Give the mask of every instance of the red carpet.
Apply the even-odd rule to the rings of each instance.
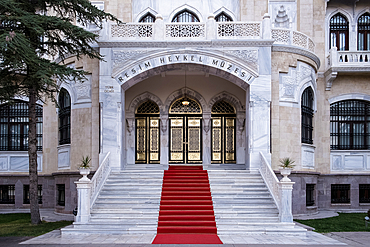
[[[157,235],[151,244],[223,244],[217,235],[217,231],[210,188],[207,171],[201,166],[171,166],[164,173],[162,192],[158,222]]]

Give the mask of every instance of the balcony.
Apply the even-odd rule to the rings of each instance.
[[[336,47],[333,47],[330,52],[326,59],[327,63],[326,64],[325,81],[326,79],[326,90],[330,90],[333,82],[336,77],[340,74],[370,74],[370,51],[338,51]]]
[[[155,23],[128,23],[119,25],[115,23],[106,23],[103,30],[100,31],[99,44],[105,43],[108,47],[110,43],[120,44],[121,42],[134,44],[138,42],[153,42],[150,46],[161,46],[161,43],[177,42],[171,44],[179,44],[184,41],[188,45],[198,45],[202,42],[210,43],[219,41],[228,42],[248,41],[257,43],[263,41],[268,41],[270,45],[273,40],[273,46],[282,47],[286,47],[285,51],[290,51],[289,48],[295,47],[301,50],[306,54],[310,53],[314,58],[315,44],[311,38],[300,32],[287,29],[271,29],[271,25],[270,18],[265,15],[263,21],[259,22],[216,22],[214,18],[210,17],[206,22],[202,23],[197,22],[189,23],[164,23],[163,19],[157,17]]]

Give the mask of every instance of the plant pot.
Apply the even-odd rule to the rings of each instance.
[[[280,168],[279,170],[281,174],[284,177],[279,181],[284,182],[291,182],[291,180],[286,176],[289,176],[291,174],[292,168]]]
[[[86,168],[80,167],[79,169],[80,173],[83,177],[80,179],[78,180],[81,181],[90,181],[90,179],[86,176],[90,174],[90,168]]]

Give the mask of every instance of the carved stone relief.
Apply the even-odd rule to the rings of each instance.
[[[144,50],[129,51],[125,51],[119,50],[121,51],[113,51],[113,73],[117,72],[122,66],[130,60],[134,60],[136,59],[145,53],[147,52]]]
[[[239,58],[243,60],[244,62],[248,63],[248,66],[257,71],[258,71],[258,51],[256,50],[226,50],[225,52],[229,54]]]
[[[279,87],[280,95],[280,101],[286,101],[298,103],[300,98],[299,91],[305,82],[310,82],[314,85],[313,87],[314,91],[316,87],[316,78],[314,69],[308,65],[299,61],[296,68],[290,68],[288,75],[280,74],[280,83]]]
[[[296,28],[296,19],[297,9],[296,2],[288,1],[280,0],[282,1],[274,2],[270,2],[269,5],[269,13],[271,17],[272,21],[272,27],[275,28],[286,28],[294,30],[298,29]]]

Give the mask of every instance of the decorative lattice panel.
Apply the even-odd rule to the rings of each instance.
[[[218,23],[217,26],[217,32],[219,37],[250,37],[259,38],[261,35],[261,24],[259,23]]]
[[[220,113],[225,114],[235,114],[235,110],[233,106],[227,102],[225,101],[220,101],[213,105],[212,110],[212,114]]]
[[[274,39],[276,43],[287,44],[291,43],[290,42],[290,31],[288,30],[276,29],[272,29],[271,32],[273,41]]]
[[[297,32],[293,31],[293,45],[299,46],[304,48],[308,48],[308,37],[302,33]]]
[[[187,99],[188,102],[189,100],[189,105],[185,106],[181,102],[185,99],[183,98],[182,98],[178,100],[171,105],[169,113],[172,114],[186,114],[191,113],[195,114],[198,113],[202,113],[202,111],[200,105],[195,101],[191,99]]]
[[[140,24],[122,24],[124,25],[112,24],[111,27],[111,37],[116,38],[114,37],[125,38],[138,38],[153,37],[153,24],[151,23],[142,23]]]
[[[205,36],[205,24],[194,24],[196,23],[182,24],[173,23],[171,24],[166,24],[166,37],[179,38],[204,38]]]
[[[136,114],[158,114],[160,113],[158,105],[152,101],[147,101],[143,103],[137,108]]]

